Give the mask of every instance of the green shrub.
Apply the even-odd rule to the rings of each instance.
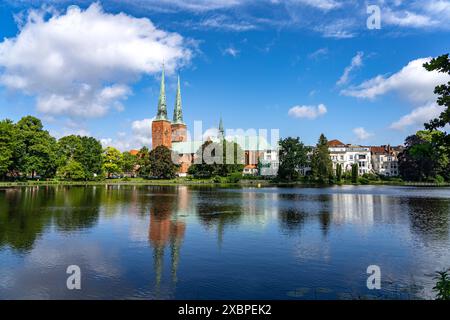
[[[238,183],[242,178],[242,174],[240,172],[236,172],[234,173],[233,173],[227,177],[227,182],[230,183]]]
[[[359,183],[363,185],[366,185],[370,183],[370,180],[368,178],[362,177],[360,178],[359,179]]]

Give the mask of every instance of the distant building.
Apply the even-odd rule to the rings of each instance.
[[[347,145],[343,143],[338,140],[331,140],[328,144],[329,148],[330,156],[333,163],[333,169],[336,170],[338,164],[340,164],[343,172],[351,171],[353,165],[358,164],[359,175],[367,174],[372,172],[372,167],[371,154],[370,147],[357,146],[351,145]]]
[[[398,162],[398,156],[402,149],[401,147],[392,147],[388,145],[382,146],[375,146],[370,148],[372,156],[372,163],[373,169],[375,173],[380,175],[390,177],[394,177],[399,175]]]

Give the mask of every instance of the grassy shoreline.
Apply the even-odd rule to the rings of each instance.
[[[181,178],[169,180],[150,180],[138,178],[129,180],[119,179],[115,179],[96,181],[33,181],[11,182],[0,182],[0,187],[19,187],[42,186],[87,186],[110,185],[154,186],[185,186],[201,186],[199,185],[208,186],[208,185],[215,186],[225,185],[244,186],[255,186],[259,187],[276,186],[298,187],[321,186],[318,184],[314,184],[300,181],[292,182],[279,182],[267,180],[249,180],[243,179],[236,183],[225,182],[217,182],[212,179],[191,179]],[[450,183],[428,183],[412,182],[390,181],[370,181],[369,183],[361,184],[355,184],[347,182],[343,182],[335,184],[321,185],[324,186],[364,185],[381,186],[405,186],[438,187],[450,187]]]

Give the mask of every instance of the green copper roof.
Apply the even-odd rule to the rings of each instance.
[[[160,94],[158,104],[158,108],[156,120],[168,120],[167,115],[166,97],[165,92],[165,78],[164,65],[163,67],[161,81]]]
[[[173,123],[178,124],[184,124],[183,122],[182,105],[181,94],[180,83],[180,79],[178,76],[178,85],[177,89],[175,106],[174,110]]]

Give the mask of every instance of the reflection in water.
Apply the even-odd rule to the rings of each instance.
[[[176,209],[176,204],[178,203],[178,209],[182,210],[186,207],[187,195],[186,190],[181,189],[175,201],[170,201],[166,198],[167,194],[164,190],[156,190],[151,202],[150,215],[149,240],[153,248],[154,269],[156,278],[155,282],[156,286],[156,295],[158,298],[160,289],[163,267],[165,247],[170,243],[171,257],[171,279],[174,284],[177,280],[177,270],[179,262],[180,248],[184,237],[186,226],[184,222],[179,219]]]
[[[0,298],[121,298],[234,299],[339,298],[350,293],[355,297],[367,297],[373,293],[367,291],[365,269],[370,264],[380,264],[385,278],[379,298],[432,298],[432,273],[450,265],[450,189],[432,189],[372,187],[300,188],[243,188],[119,186],[118,185],[85,187],[33,187],[0,189]],[[60,289],[65,280],[65,265],[79,263],[86,275],[86,290],[77,294]]]

